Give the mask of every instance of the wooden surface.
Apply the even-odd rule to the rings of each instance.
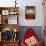
[[[9,11],[13,10],[17,12],[19,11],[19,7],[0,7],[0,9],[1,13],[0,11],[1,19],[0,30],[1,33],[5,28],[8,28],[14,31],[15,31],[16,28],[16,32],[18,32],[20,27],[19,26],[18,24],[3,24],[2,22],[3,16],[5,18],[6,15],[2,15],[1,11],[2,13],[2,10],[9,10]],[[9,41],[5,41],[5,42],[1,40],[0,45],[1,46],[18,46],[18,41],[11,41],[13,40]],[[9,15],[6,16],[13,16],[9,14]],[[15,15],[15,14],[14,13],[14,15]],[[18,15],[18,14],[17,13],[17,15]]]
[[[1,14],[1,22],[0,27],[0,31],[4,29],[5,28],[9,28],[13,30],[17,29],[16,30],[18,31],[19,30],[19,26],[17,22],[17,24],[7,24],[9,23],[3,24],[3,17],[4,19],[6,15],[4,15]],[[8,11],[13,10],[18,12],[19,11],[19,7],[0,7],[1,12],[3,10],[10,10]],[[8,16],[15,16],[13,15],[7,15]],[[15,21],[15,20],[14,19],[14,21]],[[18,20],[17,21],[18,23]]]
[[[20,27],[17,23],[16,25],[14,24],[1,24],[0,27],[1,32],[2,31],[6,28],[8,28],[14,31],[16,29],[18,32],[20,28]]]
[[[18,16],[19,14],[19,7],[0,7],[0,10],[1,22],[3,25],[3,18],[7,17],[8,16]],[[2,13],[2,10],[8,10],[9,12],[8,13],[10,14],[7,15],[2,15],[1,11]],[[17,12],[15,14],[11,14],[10,13],[13,9],[13,12]]]
[[[0,44],[0,46],[18,46],[18,43],[20,42],[16,41],[1,41]]]
[[[19,9],[19,7],[0,7],[0,10],[13,10],[11,9],[18,11]]]

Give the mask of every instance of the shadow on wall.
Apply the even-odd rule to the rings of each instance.
[[[31,28],[35,31],[40,42],[43,43],[43,31],[42,26],[21,26],[20,28],[19,35],[20,43],[22,39],[24,35],[24,34],[28,28]]]

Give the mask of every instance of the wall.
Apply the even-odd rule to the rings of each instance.
[[[19,20],[19,24],[22,26],[42,26],[43,24],[43,11],[42,0],[37,1],[39,0],[23,0],[19,1],[20,3],[20,14],[19,18],[20,16]],[[36,19],[34,20],[25,20],[25,6],[36,6]],[[21,21],[20,19],[21,17]]]
[[[42,0],[37,1],[39,0],[17,0],[18,3],[20,8],[19,13],[20,17],[19,15],[19,22],[20,26],[43,26],[43,11]],[[25,17],[25,6],[35,6],[36,8],[36,19],[34,20],[26,20]],[[9,6],[7,7],[12,6],[16,5],[15,4],[14,1],[16,0],[8,0],[10,1],[6,0],[0,0],[0,6],[6,6],[4,7]],[[21,18],[21,19],[20,20],[20,18]]]

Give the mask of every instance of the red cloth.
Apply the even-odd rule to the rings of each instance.
[[[24,46],[26,46],[25,39],[29,39],[27,38],[34,36],[36,37],[37,36],[33,29],[31,28],[27,29],[27,31],[25,33],[24,37],[23,37],[21,45]],[[42,46],[39,44],[39,43],[35,45],[37,46]]]

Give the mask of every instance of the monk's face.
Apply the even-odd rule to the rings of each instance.
[[[32,46],[37,44],[38,41],[37,40],[34,36],[30,37],[29,38],[25,40],[25,42],[28,46]]]

